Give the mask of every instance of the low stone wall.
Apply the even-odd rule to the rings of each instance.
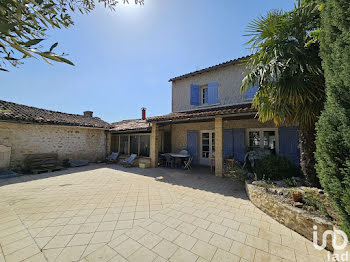
[[[274,196],[267,193],[264,188],[258,187],[246,181],[246,191],[252,203],[264,212],[279,222],[291,229],[302,235],[309,240],[313,241],[314,226],[317,226],[318,238],[318,242],[320,246],[322,243],[322,237],[323,233],[327,230],[333,230],[333,224],[326,220],[319,217],[316,217],[301,209],[288,205],[277,200]],[[330,238],[327,238],[327,249],[333,251],[332,243]]]

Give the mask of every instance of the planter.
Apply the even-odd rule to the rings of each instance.
[[[278,200],[275,196],[270,194],[263,188],[252,185],[250,182],[246,181],[246,191],[252,203],[257,207],[277,221],[289,228],[295,231],[309,240],[313,242],[313,227],[317,225],[318,231],[318,243],[321,244],[322,242],[322,234],[327,230],[333,230],[333,225],[331,222],[324,219],[320,217],[315,216],[303,210],[289,205]],[[328,238],[327,241],[326,249],[333,251],[332,242],[330,238]]]
[[[301,202],[303,198],[303,194],[300,192],[292,192],[292,198],[294,202]]]

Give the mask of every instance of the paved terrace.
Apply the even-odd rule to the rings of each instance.
[[[83,168],[74,168],[58,172],[0,180],[0,261],[85,261],[138,261],[142,262],[181,261],[192,262],[217,261],[221,262],[230,261],[244,262],[249,261],[296,261],[319,262],[326,261],[326,254],[315,250],[311,242],[273,220],[258,209],[248,200],[242,185],[234,183],[227,179],[210,176],[206,170],[186,172],[181,170],[124,168],[114,165],[91,165]]]

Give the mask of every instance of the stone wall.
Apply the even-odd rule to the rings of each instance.
[[[333,230],[333,226],[330,222],[318,217],[312,215],[303,210],[286,204],[281,202],[276,199],[271,195],[266,193],[266,192],[263,188],[255,186],[247,182],[246,183],[246,191],[252,203],[264,212],[276,220],[284,225],[300,234],[309,240],[313,242],[313,236],[314,226],[316,225],[318,229],[318,241],[320,245],[322,242],[322,234],[327,230]],[[330,238],[328,238],[327,245],[327,249],[333,251],[332,243]]]
[[[58,153],[59,160],[63,160],[64,158],[77,159],[86,159],[92,162],[104,159],[106,154],[106,149],[107,149],[105,132],[103,129],[99,129],[76,127],[70,127],[50,125],[23,124],[0,122],[0,145],[11,147],[11,157],[10,164],[12,168],[22,164],[26,154],[43,153],[47,153],[54,152]]]

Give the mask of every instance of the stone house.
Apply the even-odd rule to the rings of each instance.
[[[52,111],[13,103],[0,100],[0,110],[6,110],[0,114],[0,168],[15,167],[21,166],[27,154],[56,152],[60,161],[66,158],[75,159],[86,159],[90,161],[104,160],[109,150],[109,131],[110,125],[106,122],[97,117],[93,117],[93,112],[89,111],[84,112],[84,115],[70,114]]]
[[[170,152],[178,152],[183,149],[187,149],[190,154],[194,156],[194,164],[209,165],[210,161],[215,161],[215,172],[216,176],[222,176],[224,162],[225,158],[232,158],[243,163],[246,152],[258,148],[264,148],[269,149],[275,153],[285,156],[295,163],[299,165],[298,131],[296,126],[275,126],[273,122],[262,123],[257,120],[255,110],[251,108],[251,102],[257,90],[256,86],[252,87],[244,94],[240,92],[241,83],[245,75],[245,67],[244,62],[248,57],[243,57],[173,78],[169,80],[172,84],[172,112],[166,115],[151,117],[146,120],[152,124],[150,144],[150,154],[152,166],[157,167],[161,144],[169,144]]]

